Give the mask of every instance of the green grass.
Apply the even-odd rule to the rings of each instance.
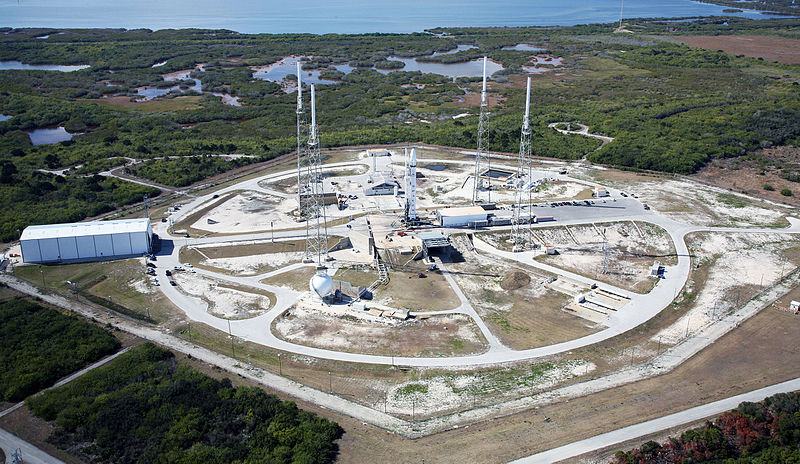
[[[418,383],[411,383],[399,389],[395,392],[395,397],[405,397],[417,394],[424,394],[428,393],[428,387],[426,384]]]
[[[724,193],[724,194],[719,194],[717,200],[727,206],[734,208],[743,208],[748,206],[752,203],[748,200],[733,194]]]

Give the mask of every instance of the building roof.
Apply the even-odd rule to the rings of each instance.
[[[147,218],[140,218],[138,219],[133,219],[106,221],[98,221],[75,223],[70,223],[43,225],[36,225],[27,227],[23,230],[20,240],[26,240],[47,239],[78,236],[87,236],[109,234],[115,234],[137,232],[147,232],[151,221]]]
[[[417,236],[422,242],[425,247],[430,248],[445,247],[450,245],[449,238],[440,232],[436,231],[437,232],[429,232],[419,233]]]
[[[437,210],[437,214],[441,216],[452,217],[459,216],[482,215],[489,215],[482,207],[478,206],[469,206],[467,207],[457,207],[445,208]]]
[[[395,185],[399,185],[397,181],[389,174],[381,172],[377,172],[379,173],[374,173],[370,174],[370,178],[373,184],[373,187],[382,185],[387,184]]]

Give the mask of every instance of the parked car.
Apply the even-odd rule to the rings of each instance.
[[[175,281],[171,280],[169,282],[171,286],[176,286],[176,285]]]
[[[170,270],[166,270],[166,272],[165,272],[167,276],[172,276],[172,272]]]

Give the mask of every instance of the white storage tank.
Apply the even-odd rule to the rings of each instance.
[[[333,292],[333,280],[327,273],[327,267],[321,266],[317,267],[315,275],[311,279],[309,283],[311,291],[319,296],[324,301],[326,297],[330,296]]]

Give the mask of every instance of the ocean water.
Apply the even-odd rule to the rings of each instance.
[[[97,28],[141,28],[160,29],[189,27],[233,30],[244,33],[281,33],[298,32],[321,33],[413,32],[441,26],[501,26],[568,25],[619,21],[621,0],[407,0],[403,1],[391,0],[230,0],[223,2],[216,0],[120,0],[112,2],[105,0],[0,0],[0,27]],[[623,17],[673,17],[721,15],[724,7],[683,0],[626,0],[624,6]],[[766,16],[754,11],[746,11],[737,15],[760,19]]]

